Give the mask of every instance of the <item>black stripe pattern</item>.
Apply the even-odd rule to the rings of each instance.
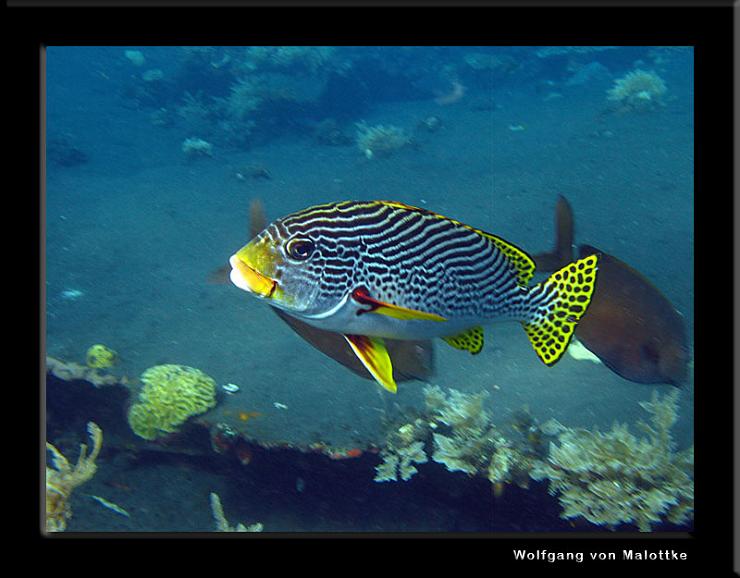
[[[292,214],[273,222],[259,236],[281,249],[283,260],[277,277],[289,275],[293,282],[318,285],[320,300],[327,302],[338,300],[354,288],[366,287],[372,297],[389,303],[440,315],[447,318],[470,317],[483,319],[520,318],[534,306],[522,285],[519,271],[512,261],[487,234],[427,210],[387,201],[346,201],[315,206]],[[309,258],[300,261],[292,258],[285,248],[294,238],[312,241],[313,251]]]

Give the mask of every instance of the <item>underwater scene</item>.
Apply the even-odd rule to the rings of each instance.
[[[464,532],[684,532],[693,530],[693,49],[669,46],[434,46],[50,47],[45,50],[45,171],[42,201],[45,382],[42,386],[46,476],[40,525],[43,532],[447,533]]]

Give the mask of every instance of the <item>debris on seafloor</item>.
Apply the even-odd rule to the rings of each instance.
[[[116,513],[125,517],[130,517],[130,514],[125,509],[118,505],[106,499],[96,495],[90,495],[89,497],[99,503],[104,507]]]

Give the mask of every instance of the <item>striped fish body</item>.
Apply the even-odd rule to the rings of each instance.
[[[547,365],[556,362],[566,349],[576,323],[588,305],[595,283],[597,255],[590,256],[557,272],[542,284],[528,286],[535,269],[533,260],[520,249],[497,236],[427,210],[389,201],[347,201],[314,206],[276,220],[231,258],[233,282],[311,325],[344,334],[371,338],[422,339],[441,336],[456,347],[478,353],[483,342],[480,324],[516,320],[522,322],[538,354]]]

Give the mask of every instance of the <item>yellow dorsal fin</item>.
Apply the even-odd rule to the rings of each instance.
[[[448,343],[448,344],[457,349],[470,351],[473,355],[479,353],[483,347],[484,343],[484,332],[482,326],[476,326],[457,335],[442,338]]]
[[[494,244],[516,268],[517,272],[517,281],[520,286],[526,287],[533,276],[535,271],[535,264],[532,258],[526,253],[514,245],[492,234],[475,229],[478,233],[491,240]]]
[[[344,336],[354,352],[365,367],[375,379],[383,388],[392,393],[396,393],[397,386],[393,378],[393,371],[392,364],[383,339],[359,335],[345,335]]]

